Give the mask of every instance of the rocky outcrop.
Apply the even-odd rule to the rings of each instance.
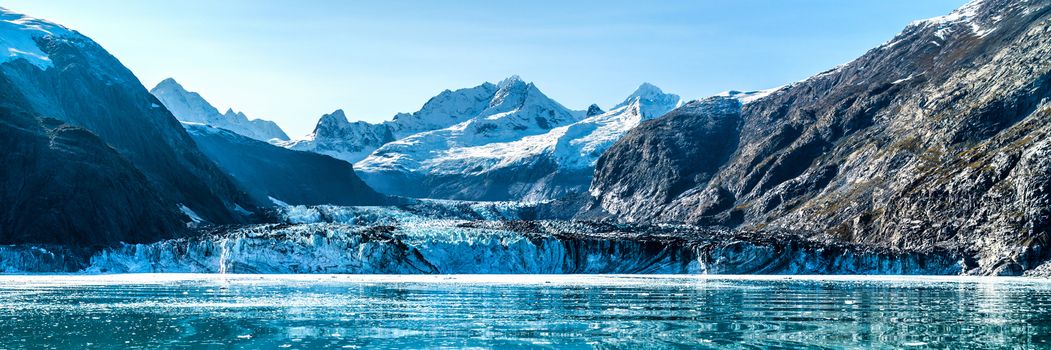
[[[391,203],[386,197],[375,192],[356,176],[351,164],[328,156],[314,153],[290,150],[243,136],[227,130],[198,124],[185,126],[202,152],[259,202],[271,202],[271,198],[293,205],[378,205]]]
[[[602,156],[591,187],[592,209],[623,220],[638,222],[680,222],[761,230],[782,229],[825,241],[908,249],[941,248],[965,252],[976,261],[974,274],[1018,274],[1051,257],[1048,219],[1051,202],[1048,154],[1051,113],[1051,2],[987,0],[971,2],[950,15],[913,23],[892,40],[849,63],[787,87],[724,114],[697,113],[695,103],[636,128]],[[691,124],[694,119],[680,117],[689,114],[710,118],[713,125]]]

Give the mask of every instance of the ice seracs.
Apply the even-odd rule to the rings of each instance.
[[[275,140],[288,140],[288,137],[278,125],[271,121],[256,119],[250,120],[245,114],[228,109],[225,113],[221,113],[198,93],[187,90],[172,78],[167,78],[149,91],[160,100],[172,113],[175,117],[181,121],[208,125],[229,130],[247,137],[263,141]]]

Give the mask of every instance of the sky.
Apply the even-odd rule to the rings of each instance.
[[[844,0],[626,1],[397,1],[191,0],[169,1],[110,0],[0,0],[0,6],[70,27],[94,39],[131,69],[148,89],[169,76],[198,93],[222,111],[229,107],[246,113],[249,117],[275,120],[292,138],[310,133],[320,115],[343,108],[350,119],[377,122],[390,119],[398,112],[414,112],[441,90],[465,88],[517,74],[566,107],[582,110],[594,102],[606,109],[624,99],[643,81],[693,100],[728,90],[759,90],[798,81],[851,60],[886,41],[912,21],[942,15],[963,4],[964,0]]]

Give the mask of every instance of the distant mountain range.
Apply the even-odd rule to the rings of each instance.
[[[277,140],[288,140],[288,136],[284,132],[277,124],[271,121],[256,119],[250,120],[242,113],[228,109],[225,113],[221,113],[197,93],[188,91],[171,77],[162,81],[156,86],[150,90],[177,119],[183,122],[208,125],[232,131],[238,134],[262,141]]]
[[[593,105],[586,111],[570,110],[546,96],[533,84],[513,76],[497,84],[487,83],[474,87],[452,91],[446,90],[430,100],[418,112],[398,114],[391,120],[383,123],[349,122],[341,110],[322,116],[313,133],[304,138],[279,144],[292,149],[316,152],[355,162],[356,169],[365,181],[381,192],[400,196],[476,200],[544,200],[584,193],[589,184],[595,160],[613,142],[641,121],[658,117],[682,104],[680,96],[665,93],[653,85],[645,84],[608,113]]]

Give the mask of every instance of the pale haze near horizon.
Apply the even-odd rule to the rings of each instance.
[[[91,37],[130,68],[148,89],[170,76],[223,111],[227,108],[245,112],[249,117],[276,121],[293,139],[309,133],[320,115],[343,108],[351,120],[388,121],[396,112],[413,112],[440,91],[474,86],[486,81],[495,82],[514,74],[534,83],[547,95],[571,109],[584,109],[593,102],[606,109],[622,100],[644,81],[692,100],[727,90],[757,90],[792,83],[851,60],[886,41],[912,21],[946,14],[965,3],[961,0],[900,0],[843,2],[830,0],[673,1],[651,3],[608,1],[571,2],[537,1],[509,4],[492,4],[480,1],[439,2],[261,1],[149,1],[3,0],[0,6],[64,25]]]

